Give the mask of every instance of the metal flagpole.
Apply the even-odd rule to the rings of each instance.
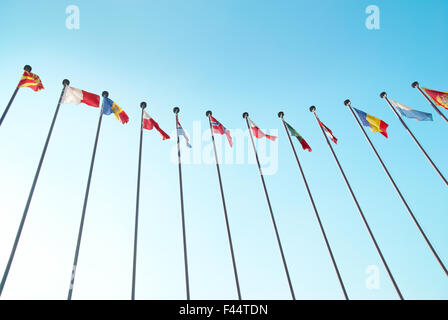
[[[131,299],[135,301],[135,296],[136,274],[137,252],[138,226],[139,209],[140,187],[141,166],[142,150],[143,128],[143,118],[144,110],[147,106],[146,102],[141,102],[140,106],[142,110],[141,117],[141,123],[139,151],[138,170],[137,182],[136,205],[135,221],[134,242],[133,268],[132,281],[132,288]]]
[[[91,161],[88,178],[85,194],[80,225],[78,235],[73,265],[71,279],[68,294],[67,300],[71,300],[72,298],[73,289],[80,248],[82,235],[86,212],[88,199],[89,196],[90,186],[93,170],[96,153],[101,126],[103,113],[104,98],[108,97],[108,91],[103,91],[102,95],[103,99],[100,111],[100,114],[98,122],[97,129]]]
[[[61,102],[65,92],[66,87],[71,83],[66,79],[62,81],[63,87],[54,115],[49,131],[40,159],[34,178],[29,194],[23,214],[16,236],[13,247],[10,254],[9,259],[0,284],[0,297],[4,288],[13,259],[19,242],[22,231],[27,215],[31,202],[34,191],[45,156],[46,152],[52,133],[58,114],[60,107]]]
[[[405,128],[408,132],[414,141],[420,149],[430,163],[447,186],[448,186],[448,182],[436,165],[432,160],[429,155],[428,155],[414,135],[406,124],[401,117],[397,112],[390,102],[387,96],[386,92],[382,92],[380,95],[381,98],[385,99],[394,113]]]
[[[345,181],[351,195],[354,201],[364,223],[372,240],[377,251],[387,272],[400,299],[404,301],[404,299],[394,278],[386,262],[384,257],[374,236],[367,221],[361,208],[354,193],[342,167],[338,159],[324,130],[320,124],[319,119],[316,113],[316,107],[311,105],[310,110],[314,115],[324,136],[334,158],[336,162]]]
[[[278,112],[278,116],[282,121],[292,149],[296,159],[298,166],[306,188],[317,219],[318,223],[326,244],[328,250],[337,276],[343,293],[346,300],[350,300],[347,293],[341,276],[335,259],[332,250],[322,223],[316,206],[312,195],[306,178],[300,162],[294,146],[290,135],[288,132],[284,119],[284,112]]]
[[[283,264],[287,279],[291,295],[293,300],[296,300],[295,295],[290,277],[286,261],[281,242],[276,223],[268,194],[259,160],[252,134],[249,124],[248,120],[250,115],[246,112],[244,112],[243,117],[246,121],[253,148],[261,179],[269,210],[274,229],[276,236]]]
[[[417,88],[420,92],[432,106],[436,111],[445,121],[446,122],[448,122],[448,120],[445,116],[440,110],[427,95],[423,92],[419,86],[419,83],[416,81],[411,84],[411,85],[413,88]]]
[[[177,127],[178,123],[178,114],[180,110],[177,106],[173,110],[176,116],[176,127],[177,141],[178,161],[179,183],[180,187],[180,191],[181,213],[182,222],[183,240],[184,259],[185,271],[186,293],[187,300],[190,300],[190,293],[189,281],[188,264],[187,255],[186,236],[185,219],[184,208],[183,193],[182,172],[181,163],[180,142],[179,135]]]
[[[393,179],[383,161],[364,129],[359,120],[356,116],[352,108],[350,100],[346,99],[344,102],[345,105],[348,106],[352,114],[359,126],[375,154],[382,166],[403,203],[412,219],[423,237],[425,241],[431,250],[433,254],[445,273],[448,277],[448,271],[430,242],[420,225],[410,208],[400,190]]]
[[[241,295],[239,281],[236,264],[233,247],[231,235],[229,222],[227,212],[223,188],[219,165],[217,152],[215,142],[212,125],[210,117],[212,114],[212,112],[207,110],[206,115],[207,119],[208,117],[211,133],[212,141],[214,149],[215,158],[218,178],[223,207],[224,214],[225,218],[229,244],[231,255],[233,267],[236,286],[239,301],[241,299]]]
[[[19,89],[19,86],[17,86],[9,102],[0,119],[0,126],[1,126],[3,121],[7,114],[10,108],[11,104],[12,104]],[[31,66],[27,65],[25,65],[24,68],[25,71],[30,72],[31,72],[32,69]]]

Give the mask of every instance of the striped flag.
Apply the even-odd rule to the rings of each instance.
[[[272,141],[275,141],[277,138],[277,136],[266,135],[251,119],[248,119],[249,123],[255,137],[260,138],[264,138],[264,137]]]
[[[68,86],[67,86],[65,90],[63,98],[61,102],[63,104],[71,103],[76,104],[84,103],[84,104],[95,107],[99,107],[100,101],[100,96],[83,90]]]
[[[159,132],[162,138],[162,140],[165,140],[170,139],[169,135],[164,132],[159,126],[158,124],[149,114],[144,111],[143,112],[143,124],[142,124],[144,129],[151,130],[154,128]]]
[[[291,126],[285,121],[285,123],[289,131],[291,136],[295,136],[301,144],[303,149],[303,150],[307,150],[310,152],[312,151],[311,147],[308,144],[298,132]]]
[[[370,128],[372,132],[379,132],[388,139],[388,135],[387,130],[388,124],[382,120],[355,108],[352,108],[355,110],[364,126],[368,127]]]
[[[187,147],[192,148],[191,144],[189,143],[189,139],[182,127],[178,120],[176,120],[177,122],[177,126],[176,124],[177,129],[177,133],[185,138]]]
[[[128,115],[124,112],[124,110],[119,107],[116,103],[107,97],[105,97],[104,100],[103,108],[102,113],[106,115],[110,115],[110,114],[114,113],[116,119],[120,121],[122,124],[126,124],[129,120],[129,119]]]
[[[224,127],[221,123],[212,116],[210,114],[210,119],[212,126],[213,132],[218,133],[222,135],[225,134],[229,143],[230,147],[234,146],[233,145],[232,138],[230,135],[230,131]]]
[[[25,71],[20,81],[19,82],[18,87],[28,87],[37,92],[43,89],[44,89],[43,85],[38,75],[32,73],[27,71]]]
[[[336,144],[337,144],[337,138],[333,135],[331,130],[327,127],[319,120],[318,121],[320,125],[324,130],[328,137]]]
[[[431,113],[422,112],[422,111],[415,110],[409,107],[391,99],[389,99],[394,107],[398,110],[401,115],[408,118],[414,119],[417,121],[433,121],[433,118]]]

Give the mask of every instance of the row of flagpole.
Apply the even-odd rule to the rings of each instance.
[[[53,129],[58,115],[61,103],[70,84],[69,80],[63,80],[63,87],[34,178],[28,197],[22,217],[0,286],[0,297],[4,288],[14,257],[28,212]],[[316,107],[312,106],[310,110],[314,115],[356,206],[380,258],[385,268],[399,298],[403,299],[401,292],[383,255],[337,156],[330,142],[329,137],[336,143],[337,139],[333,136],[331,131],[321,122],[316,112]],[[295,295],[270,200],[253,137],[253,131],[257,138],[266,137],[274,141],[276,137],[266,135],[249,119],[249,115],[246,111],[243,115],[247,125],[261,180],[284,268],[292,299],[295,299]],[[231,140],[229,132],[213,117],[211,111],[207,111],[206,116],[209,121],[217,171],[218,180],[226,225],[238,299],[242,299],[228,216],[225,202],[224,191],[215,142],[214,131],[227,135],[231,146]],[[91,181],[103,114],[104,100],[108,98],[108,92],[104,91],[93,149],[77,241],[68,295],[69,301],[72,296],[86,212]],[[409,214],[435,258],[447,277],[448,275],[447,269],[420,225],[375,147],[365,131],[354,111],[349,99],[343,103],[348,107],[380,163]],[[348,295],[340,273],[322,222],[298,156],[287,127],[292,128],[284,121],[284,112],[279,112],[278,116],[281,120],[287,135],[320,228],[344,296],[348,300]],[[147,115],[144,110],[148,104],[143,101],[140,105],[142,111],[140,133],[135,219],[134,242],[134,248],[131,298],[135,299],[137,255],[140,183],[144,122]],[[186,297],[190,300],[190,290],[188,270],[187,248],[183,192],[181,155],[179,141],[179,127],[183,130],[180,126],[178,116],[180,109],[176,107],[174,111],[176,123],[181,216],[182,222],[182,233],[185,274]],[[438,174],[448,186],[448,182],[395,109],[384,91],[379,96],[384,99],[422,152]],[[444,120],[448,122],[446,118],[420,88],[417,82],[413,82],[412,87],[417,88]],[[15,90],[0,120],[1,125],[18,91],[19,85]],[[31,67],[26,65],[24,71],[30,73]],[[156,122],[156,130],[161,131]]]

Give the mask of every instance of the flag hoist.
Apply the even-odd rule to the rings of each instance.
[[[291,280],[281,242],[274,215],[267,190],[259,160],[253,137],[253,133],[257,138],[266,138],[272,141],[275,141],[277,137],[264,134],[255,124],[249,117],[248,113],[244,111],[243,117],[246,121],[247,126],[249,133],[253,149],[258,167],[260,176],[266,199],[269,211],[280,252],[290,292],[292,299],[295,300],[295,295]]]
[[[38,179],[39,175],[46,153],[47,149],[53,130],[59,111],[62,100],[66,89],[70,83],[69,80],[66,79],[62,81],[63,87],[49,130],[36,171],[30,191],[28,197],[22,217],[11,252],[0,284],[0,297],[2,293],[14,258],[14,257],[21,235],[27,215]]]
[[[347,293],[334,256],[328,239],[315,203],[310,189],[308,183],[297,154],[293,143],[291,137],[291,135],[296,137],[301,144],[303,149],[311,152],[311,148],[302,136],[292,127],[284,120],[284,112],[279,112],[278,116],[282,121],[283,124],[296,160],[303,180],[319,225],[322,234],[327,248],[329,252],[332,263],[334,268],[344,296],[346,300],[350,300]],[[288,128],[290,133],[288,135]]]
[[[397,294],[402,301],[404,299],[398,286],[391,272],[376,240],[365,217],[363,212],[354,193],[342,167],[338,159],[328,138],[330,137],[335,144],[337,140],[333,135],[330,129],[329,129],[322,123],[317,115],[315,106],[311,106],[310,110],[314,115],[317,121],[327,143],[333,156],[342,175],[356,206],[361,217],[373,242],[377,252],[389,276]]]
[[[35,74],[31,73],[32,68],[28,65],[24,65],[24,72],[17,86],[0,119],[0,126],[1,126],[14,100],[17,94],[20,87],[28,87],[34,91],[39,91],[43,89],[44,89],[43,85],[39,77]]]
[[[406,129],[413,140],[417,145],[427,159],[438,174],[443,181],[448,187],[448,182],[431,158],[426,152],[412,132],[400,116],[396,110],[393,106],[391,102],[388,98],[386,92],[382,92],[380,95],[381,98],[385,99],[388,104],[393,112],[397,117],[405,129]]]
[[[230,135],[230,131],[223,126],[220,122],[213,117],[211,111],[206,111],[206,116],[209,121],[211,136],[213,145],[216,164],[218,179],[223,207],[223,210],[225,219],[229,245],[231,256],[234,274],[236,287],[237,291],[238,299],[241,300],[241,295],[238,275],[231,234],[230,230],[230,226],[227,212],[226,205],[219,164],[215,141],[214,133],[218,133],[222,135],[226,135],[228,141],[230,146],[232,147],[232,139]]]
[[[184,257],[185,278],[186,286],[186,296],[187,300],[191,300],[190,299],[189,275],[188,270],[187,248],[186,239],[186,228],[185,224],[184,203],[183,193],[182,172],[181,160],[180,143],[180,135],[183,135],[187,143],[187,147],[191,147],[188,141],[188,139],[182,127],[179,122],[178,115],[180,111],[179,107],[174,107],[173,111],[175,115],[176,125],[177,142],[178,160],[178,167],[179,179],[180,193],[181,215],[182,229],[182,233]]]
[[[356,116],[351,105],[351,101],[348,99],[343,102],[348,107],[365,137],[380,163],[389,179],[404,205],[409,214],[416,225],[419,231],[435,257],[437,261],[440,265],[447,276],[448,276],[448,271],[436,252],[431,243],[424,232],[405,199],[397,185],[392,177],[383,161],[364,129],[359,120]]]

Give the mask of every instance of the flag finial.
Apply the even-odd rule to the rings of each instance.
[[[102,94],[103,97],[106,98],[108,97],[109,93],[107,91],[103,91]]]
[[[145,109],[147,105],[146,102],[141,102],[140,107],[143,109]]]
[[[25,71],[30,72],[31,72],[32,68],[30,65],[25,65],[24,68]]]
[[[417,88],[419,87],[419,83],[416,81],[414,82],[410,85],[414,88],[418,87]]]
[[[174,107],[173,110],[174,113],[177,114],[181,111],[180,110],[178,107]]]
[[[312,106],[309,108],[310,112],[315,112],[316,111],[316,107],[314,106]]]
[[[347,98],[344,102],[345,107],[346,106],[350,106],[351,105],[351,101],[348,99]]]
[[[64,79],[62,83],[62,84],[67,86],[71,83],[70,82],[68,79]]]
[[[283,119],[284,115],[284,113],[285,112],[281,111],[278,113],[278,117]]]
[[[242,117],[246,119],[249,115],[248,112],[244,112],[242,115]]]
[[[381,94],[380,92],[380,97],[383,98],[387,97],[387,96],[386,92],[382,92]]]
[[[206,117],[210,117],[208,116],[212,115],[212,111],[208,110],[207,112],[206,110]]]

